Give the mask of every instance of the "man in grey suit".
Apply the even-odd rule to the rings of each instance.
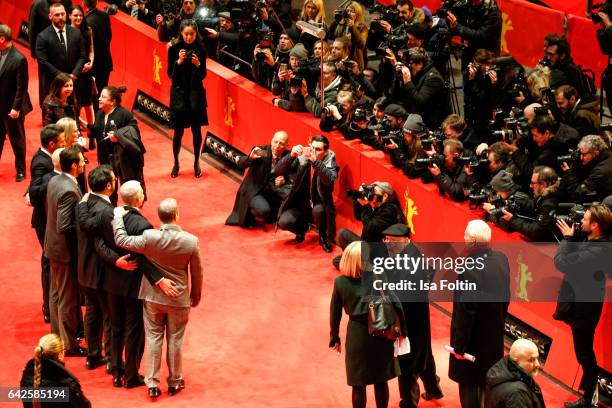
[[[147,278],[142,279],[139,297],[144,300],[144,322],[146,345],[146,360],[148,365],[145,370],[145,382],[149,390],[149,397],[154,400],[162,393],[158,387],[160,380],[160,370],[164,330],[168,340],[168,351],[167,360],[169,372],[168,381],[168,395],[174,395],[184,389],[185,385],[181,372],[182,366],[181,348],[190,309],[197,306],[201,298],[202,284],[202,269],[199,251],[199,242],[197,237],[182,230],[178,225],[179,215],[177,201],[171,197],[161,201],[158,207],[158,215],[162,224],[159,230],[154,229],[146,230],[139,236],[128,236],[126,232],[123,217],[128,211],[121,207],[115,208],[114,218],[112,222],[115,240],[118,246],[144,255],[157,267],[164,277],[170,280],[178,293],[175,297],[168,297],[157,284],[152,285]],[[189,290],[189,273],[191,277],[191,289]]]
[[[65,149],[60,153],[60,164],[62,173],[50,179],[47,188],[47,220],[44,247],[45,256],[50,260],[51,272],[50,307],[51,327],[53,333],[59,334],[67,350],[65,356],[76,356],[83,357],[87,356],[87,351],[79,346],[77,338],[77,313],[79,309],[77,268],[77,245],[75,209],[82,195],[77,182],[76,177],[84,171],[84,159],[79,146]]]

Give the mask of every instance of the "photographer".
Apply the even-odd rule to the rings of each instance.
[[[390,155],[391,162],[394,166],[399,168],[410,178],[416,178],[424,175],[424,169],[420,168],[416,165],[416,159],[427,157],[419,140],[420,136],[427,133],[427,129],[421,117],[417,114],[410,114],[403,126],[403,138],[397,143],[392,140],[386,147]]]
[[[596,356],[593,350],[595,331],[601,317],[605,296],[606,272],[609,277],[611,261],[610,253],[610,236],[612,225],[612,213],[608,207],[601,203],[590,207],[585,213],[581,223],[582,232],[586,235],[586,242],[575,242],[575,225],[570,226],[561,219],[556,223],[564,237],[558,248],[554,258],[555,267],[563,274],[563,281],[560,288],[557,306],[553,318],[564,322],[570,326],[572,334],[575,354],[583,372],[580,387],[584,395],[573,403],[566,403],[566,407],[592,407],[597,406],[598,369]]]
[[[155,22],[157,26],[157,32],[159,40],[163,42],[167,42],[176,39],[179,35],[179,27],[183,20],[192,19],[195,17],[196,10],[196,4],[195,0],[182,0],[182,5],[179,13],[176,17],[173,14],[167,15],[158,14],[155,19]]]
[[[279,69],[272,82],[272,94],[281,98],[273,98],[273,104],[285,110],[290,111],[302,112],[306,111],[304,98],[300,92],[302,85],[302,79],[307,79],[300,76],[302,73],[299,67],[300,62],[307,60],[308,56],[308,52],[303,45],[298,43],[291,49],[289,59],[289,64],[279,64]]]
[[[546,115],[550,117],[555,124],[553,129],[555,136],[561,143],[565,144],[567,149],[575,149],[577,144],[580,140],[580,136],[577,130],[564,123],[556,121],[554,116],[549,107],[536,103],[527,105],[523,111],[523,116],[531,127],[534,123],[537,116]]]
[[[463,152],[463,144],[458,140],[448,139],[443,141],[443,158],[436,154],[431,158],[438,157],[438,163],[434,162],[429,165],[428,169],[437,185],[441,195],[447,195],[454,201],[462,201],[466,198],[464,191],[470,187],[475,181],[474,177],[466,173],[464,167],[460,165],[456,162],[456,158],[460,157]]]
[[[120,8],[127,13],[132,17],[152,27],[156,28],[155,20],[155,16],[156,10],[154,6],[151,6],[149,0],[128,0],[126,1],[122,0],[121,3]]]
[[[517,214],[521,214],[530,213],[533,208],[533,203],[527,194],[520,191],[520,186],[515,183],[512,174],[506,171],[500,171],[495,175],[491,181],[490,186],[497,194],[497,199],[492,202],[484,202],[482,208],[486,211],[485,220],[492,222],[507,231],[511,230],[510,224],[504,216],[513,212]]]
[[[274,169],[277,174],[282,175],[293,171],[296,175],[295,182],[291,191],[282,204],[279,213],[278,227],[296,233],[296,242],[303,242],[308,228],[308,220],[312,219],[316,224],[319,235],[319,243],[325,252],[330,253],[335,242],[336,227],[335,218],[335,206],[333,200],[333,191],[338,171],[334,152],[329,149],[329,140],[325,136],[317,135],[312,138],[310,146],[295,145],[290,154],[284,157]]]
[[[479,49],[487,49],[492,51],[495,55],[499,55],[501,44],[502,20],[501,13],[497,5],[495,0],[468,0],[467,10],[461,10],[461,15],[455,15],[452,11],[448,11],[446,18],[448,26],[453,33],[460,36],[463,41],[467,41],[467,46],[464,50],[462,56],[462,66],[465,71],[468,64]]]
[[[357,107],[352,115],[349,124],[339,125],[338,129],[342,134],[346,140],[358,139],[363,143],[369,144],[373,138],[373,131],[369,128],[376,120],[365,107]]]
[[[600,201],[612,193],[612,157],[610,154],[609,148],[601,137],[596,135],[589,135],[582,138],[578,145],[579,162],[575,163],[570,167],[568,163],[563,163],[562,168],[565,173],[562,180],[560,189],[568,196],[571,201],[581,203],[587,202]]]
[[[252,74],[255,82],[261,86],[271,90],[272,85],[272,81],[278,66],[281,64],[288,64],[290,59],[289,52],[294,46],[293,41],[286,32],[280,35],[278,45],[273,53],[272,38],[272,32],[266,32],[260,40],[253,50],[253,58],[252,62],[253,70]]]
[[[363,70],[365,66],[365,60],[364,55],[368,32],[368,28],[365,24],[362,7],[357,1],[351,1],[343,10],[339,9],[334,11],[334,20],[330,26],[327,34],[327,38],[335,39],[339,37],[344,37],[348,39],[350,44],[350,49],[348,55],[349,59],[355,61],[358,65],[359,71]]]
[[[558,189],[560,180],[557,174],[552,168],[544,166],[536,166],[532,173],[530,186],[532,190],[534,199],[534,209],[529,218],[518,216],[520,214],[514,214],[505,209],[501,209],[503,214],[502,219],[508,222],[513,231],[517,231],[526,237],[531,241],[538,242],[554,242],[555,239],[552,230],[554,226],[554,219],[551,213],[556,209],[559,202],[559,198]]]
[[[398,21],[401,26],[416,23],[423,23],[425,16],[422,10],[418,8],[415,8],[411,0],[398,0],[395,2],[398,12]],[[391,22],[385,21],[387,20],[377,19],[378,22],[383,30],[387,33],[391,33],[395,29],[399,27],[397,25],[394,27]]]
[[[555,97],[556,105],[559,111],[560,116],[559,120],[577,130],[582,137],[590,134],[597,134],[600,126],[599,111],[599,101],[597,100],[587,103],[583,102],[576,89],[568,85],[563,85],[555,90]]]
[[[324,106],[335,103],[336,101],[338,90],[341,82],[341,78],[337,73],[337,69],[335,64],[331,62],[325,62],[323,65],[323,79],[322,77],[324,92]],[[320,118],[322,111],[320,104],[321,95],[320,84],[317,84],[313,95],[309,95],[305,79],[302,83],[301,91],[305,100],[306,108],[315,118]]]
[[[473,153],[481,142],[480,140],[472,128],[468,126],[464,118],[456,114],[451,114],[442,121],[441,128],[446,138],[459,140],[462,144],[465,150],[469,150]]]
[[[397,224],[405,224],[405,219],[401,207],[394,190],[390,183],[386,182],[377,181],[369,185],[367,184],[362,184],[357,192],[350,190],[351,196],[354,200],[354,213],[355,219],[362,222],[363,226],[361,236],[345,228],[340,230],[338,236],[338,245],[343,249],[352,242],[360,240],[367,242],[383,242],[384,236],[383,231],[392,225]]]
[[[464,108],[466,120],[476,132],[480,138],[484,138],[488,136],[489,132],[487,125],[500,101],[500,93],[498,75],[494,65],[494,55],[492,51],[484,49],[478,49],[474,55],[473,61],[467,67],[467,81],[464,85],[465,108]]]
[[[174,164],[171,173],[171,178],[177,178],[179,170],[179,156],[184,129],[189,126],[193,132],[194,173],[196,178],[201,177],[202,173],[199,162],[202,142],[201,126],[208,124],[206,93],[202,83],[206,75],[206,51],[198,33],[198,27],[194,20],[186,20],[181,23],[180,30],[180,40],[168,49],[168,75],[172,80],[170,107],[174,116],[173,156]]]
[[[355,101],[353,93],[349,91],[339,91],[337,95],[337,102],[334,104],[330,104],[325,107],[318,127],[323,131],[328,132],[345,125],[346,127],[350,122],[352,114],[355,107]]]
[[[574,62],[570,54],[570,45],[566,38],[553,33],[545,36],[544,59],[538,64],[550,67],[551,71],[550,82],[550,88],[556,89],[563,85],[569,85],[576,89],[583,100],[586,100],[587,96],[586,91],[583,87],[582,80],[582,74],[580,69]]]
[[[231,54],[236,55],[238,51],[238,45],[240,41],[240,35],[236,31],[229,11],[222,11],[215,14],[218,18],[218,25],[217,30],[206,27],[204,33],[205,37],[204,39],[211,56],[215,56],[218,62],[230,69],[234,69],[235,64],[235,60],[228,56],[218,52],[223,50]]]
[[[380,151],[385,149],[385,141],[383,137],[393,132],[394,133],[399,134],[403,126],[408,114],[400,105],[394,104],[388,104],[384,111],[384,118],[374,125],[369,128],[374,131],[372,139],[364,140],[365,143]]]
[[[304,2],[300,13],[298,17],[298,21],[304,21],[322,29],[327,32],[326,16],[324,4],[323,0],[304,0]],[[306,33],[302,33],[300,29],[296,25],[295,29],[299,36],[299,42],[305,45],[308,50],[314,51],[313,47],[315,43],[315,37],[312,36]]]
[[[401,79],[396,78],[391,97],[403,105],[407,111],[420,114],[428,128],[438,128],[450,110],[447,88],[444,83],[444,79],[433,65],[430,58],[425,49],[421,48],[410,48],[409,53],[409,62],[408,66],[395,62],[395,71],[401,73]]]
[[[553,168],[556,172],[561,173],[561,168],[557,158],[567,153],[567,145],[556,135],[560,128],[553,118],[547,114],[543,115],[537,115],[531,125],[531,132],[532,140],[534,145],[527,148],[521,139],[517,143],[511,144],[502,141],[502,146],[511,153],[511,159],[518,171],[520,177],[526,182],[531,179],[532,172],[535,166],[547,166]]]

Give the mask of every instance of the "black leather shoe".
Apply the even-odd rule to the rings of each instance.
[[[65,354],[66,357],[87,357],[87,353],[88,353],[87,349],[82,347],[77,347],[66,351]]]
[[[93,370],[106,364],[106,361],[101,357],[87,357],[85,365],[86,370]]]
[[[440,399],[444,397],[443,393],[433,393],[425,392],[421,394],[421,398],[422,398],[427,401]]]
[[[150,399],[155,400],[160,396],[162,392],[161,391],[158,387],[150,387],[148,390],[148,395]]]
[[[321,244],[322,249],[327,253],[331,253],[332,252],[332,248],[330,244],[326,241],[323,241]]]
[[[24,173],[18,172],[16,175],[16,179],[15,177],[16,182],[20,182],[24,180],[25,178],[25,177]]]
[[[202,175],[203,174],[199,164],[195,164],[197,165],[194,165],[194,174],[196,178],[200,178]]]
[[[176,385],[168,388],[168,393],[170,396],[174,396],[175,395],[184,389],[185,389],[185,384],[184,380],[180,380],[180,382]]]
[[[305,240],[305,233],[299,233],[301,234],[296,234],[295,238],[295,242],[298,243],[304,242]]]
[[[124,384],[124,387],[129,389],[138,387],[143,386],[145,385],[144,378],[142,375],[138,375],[135,379],[126,380]]]
[[[176,178],[178,175],[179,171],[179,167],[176,163],[172,168],[171,175],[172,178]]]
[[[596,405],[591,405],[593,404],[588,403],[584,397],[581,397],[581,398],[575,401],[571,402],[565,402],[564,405],[565,408],[587,408],[596,407]]]
[[[115,375],[117,376],[113,376],[113,387],[117,387],[118,388],[123,387],[123,380],[121,376]]]

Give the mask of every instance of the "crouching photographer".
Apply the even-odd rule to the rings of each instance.
[[[520,191],[520,186],[514,182],[512,174],[506,171],[501,171],[493,177],[490,186],[497,195],[494,199],[484,203],[482,207],[487,213],[484,220],[494,223],[503,229],[509,231],[511,230],[509,222],[502,217],[507,214],[529,214],[533,209],[533,203],[527,194]]]
[[[552,168],[545,166],[536,166],[533,171],[530,186],[532,190],[534,199],[534,207],[531,214],[522,214],[514,213],[505,208],[502,208],[502,219],[508,223],[512,230],[520,233],[531,241],[538,242],[554,242],[556,237],[552,234],[555,220],[553,215],[559,203],[559,196],[558,189],[560,182],[558,175]]]
[[[307,60],[308,56],[308,52],[302,44],[296,44],[289,53],[289,64],[281,63],[272,83],[272,94],[281,97],[273,99],[273,104],[285,110],[290,111],[302,112],[306,111],[304,98],[300,91],[302,86],[303,74],[300,64]]]
[[[357,107],[352,115],[349,122],[339,126],[338,129],[347,140],[359,139],[363,143],[373,138],[373,131],[369,128],[376,123],[376,119],[373,113],[369,112],[365,107]]]
[[[371,184],[362,184],[358,190],[349,190],[347,194],[354,202],[354,213],[355,219],[362,222],[363,226],[361,236],[345,228],[341,229],[338,235],[338,244],[343,250],[352,242],[361,240],[365,242],[383,242],[384,236],[383,231],[392,225],[397,224],[405,224],[405,219],[401,207],[394,190],[390,183],[381,181],[377,181]],[[334,266],[339,267],[340,255],[333,260]]]
[[[355,100],[352,92],[343,90],[338,92],[337,97],[337,102],[334,104],[328,104],[323,110],[319,124],[319,128],[323,131],[329,132],[341,126],[348,126],[355,106]]]
[[[390,154],[391,163],[396,167],[400,168],[409,178],[414,178],[425,175],[424,168],[416,166],[416,160],[424,158],[427,156],[423,149],[420,140],[421,136],[427,135],[428,131],[420,115],[414,114],[410,114],[403,126],[403,137],[397,143],[392,139],[387,148]]]
[[[467,172],[460,159],[464,149],[462,144],[459,140],[449,139],[443,141],[443,154],[434,153],[428,158],[416,160],[417,165],[426,165],[438,187],[440,194],[449,196],[454,201],[462,201],[466,198],[465,192],[475,181],[474,177]]]

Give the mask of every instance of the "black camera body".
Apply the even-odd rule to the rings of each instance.
[[[337,103],[327,105],[323,108],[325,115],[329,117],[332,116],[332,111],[331,106],[335,106],[338,110],[338,112],[342,115],[344,109],[342,105],[341,104],[336,102]]]
[[[581,160],[580,151],[576,150],[576,151],[571,152],[567,155],[557,156],[557,162],[560,163],[576,164],[581,162]]]
[[[612,18],[612,1],[608,0],[604,2],[591,5],[591,12],[590,10],[592,22],[595,24],[599,24],[602,20],[598,13],[602,12],[606,14]]]
[[[447,136],[440,130],[436,130],[435,132],[429,133],[420,139],[421,144],[425,150],[429,150],[433,145],[439,146],[443,143]]]
[[[445,20],[448,16],[449,11],[459,19],[457,20],[463,21],[469,14],[469,0],[461,0],[457,1],[453,0],[445,0],[435,13],[435,15]]]
[[[189,62],[191,62],[192,58],[194,54],[192,50],[185,50],[185,60]]]
[[[361,190],[357,189],[352,189],[347,191],[347,196],[353,200],[364,199],[368,201],[373,201],[377,195],[375,192],[375,186],[372,184],[361,184]]]
[[[581,230],[581,222],[586,212],[587,208],[590,204],[562,203],[560,203],[555,210],[554,210],[549,214],[557,221],[564,221],[569,225],[573,225],[577,230]]]
[[[346,9],[338,9],[334,11],[334,20],[338,23],[340,23],[344,20],[350,17]]]
[[[417,158],[415,161],[415,165],[418,167],[422,168],[431,166],[435,165],[441,169],[444,165],[445,157],[443,154],[435,153],[431,156],[426,158]]]

